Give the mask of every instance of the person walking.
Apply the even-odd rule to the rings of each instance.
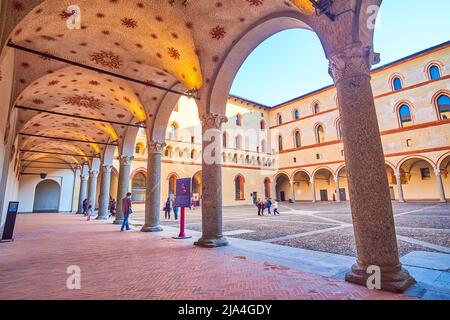
[[[111,200],[110,209],[110,216],[115,216],[116,212],[116,206],[117,208],[116,200],[114,199]]]
[[[174,220],[177,221],[178,219],[179,207],[174,206],[176,207],[173,208],[174,216]]]
[[[256,201],[256,205],[258,209],[258,216],[261,216],[262,214],[263,207],[263,203],[262,203],[261,199],[259,199]]]
[[[86,197],[83,201],[82,206],[82,210],[83,208],[82,213],[85,217],[86,215],[86,214],[88,207],[88,200]]]
[[[165,217],[165,221],[171,220],[170,219],[171,203],[169,198],[167,198],[167,200],[164,206]]]
[[[273,203],[273,208],[274,216],[279,216],[280,214],[278,210],[278,202],[275,200]]]
[[[86,213],[87,217],[87,221],[90,221],[91,219],[91,215],[93,215],[93,212],[92,205],[89,205]]]
[[[132,212],[132,207],[131,192],[129,192],[125,195],[127,196],[122,199],[122,206],[123,216],[124,214],[123,222],[121,227],[121,231],[123,231],[125,227],[127,229],[125,230],[130,230],[128,219],[129,219],[129,216]]]
[[[270,216],[272,215],[271,213],[271,209],[272,203],[270,199],[271,198],[267,198],[266,202],[266,206],[268,211],[268,215]]]

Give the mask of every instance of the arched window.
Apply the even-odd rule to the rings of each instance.
[[[241,150],[242,148],[242,137],[239,135],[237,135],[235,139],[235,143],[236,149]]]
[[[261,120],[260,123],[260,128],[261,130],[265,130],[266,128],[266,122],[263,120]]]
[[[319,114],[320,112],[320,107],[318,103],[317,102],[314,106],[314,114]]]
[[[437,100],[437,106],[440,120],[446,120],[450,118],[450,100],[449,96],[445,95],[441,95]]]
[[[430,80],[435,80],[440,78],[441,77],[441,73],[440,69],[437,65],[433,65],[429,67],[429,76]]]
[[[242,115],[238,113],[236,116],[236,126],[242,126]]]
[[[172,174],[169,178],[168,191],[169,197],[171,194],[174,195],[176,190],[176,186],[177,176],[174,174]]]
[[[296,148],[300,148],[301,146],[301,137],[299,129],[298,131],[297,129],[294,133],[294,147]]]
[[[245,180],[243,176],[242,175],[238,175],[235,179],[235,199],[238,200],[245,200],[244,195],[244,186]]]
[[[228,140],[227,134],[225,131],[223,134],[222,140],[224,149],[225,148],[227,148],[227,138]]]
[[[267,141],[263,140],[261,142],[261,151],[262,153],[266,153],[267,145],[266,147],[266,142]]]
[[[403,86],[402,81],[400,77],[395,77],[394,79],[393,77],[392,84],[393,90],[396,91],[403,89]]]
[[[280,125],[283,123],[282,117],[281,114],[277,114],[277,124]]]
[[[194,148],[191,152],[191,158],[193,161],[196,157],[196,151]]]
[[[264,181],[264,190],[265,196],[266,198],[270,198],[271,196],[270,190],[271,186],[271,182],[269,178],[266,178]]]
[[[135,147],[135,153],[138,154],[143,154],[144,152],[144,144],[142,142],[138,142]]]
[[[323,126],[322,125],[318,125],[316,128],[316,143],[319,144],[320,144],[325,142],[325,138]]]
[[[298,120],[300,118],[300,114],[298,110],[299,109],[295,109],[293,113],[294,119],[294,120]]]
[[[166,147],[165,150],[164,155],[167,157],[171,157],[172,155],[172,147],[170,146]]]
[[[177,135],[178,125],[175,123],[173,123],[169,125],[168,130],[168,136],[169,140],[175,140],[177,139]]]
[[[237,164],[238,162],[238,155],[236,154],[234,154],[233,158],[233,162]]]
[[[413,125],[411,114],[411,111],[409,106],[404,104],[405,105],[400,106],[398,113],[399,112],[400,127],[407,127]]]
[[[145,200],[146,181],[146,177],[145,176],[142,172],[137,172],[134,176],[132,180],[132,201],[140,202],[144,202]]]
[[[343,140],[343,136],[344,138],[342,127],[341,120],[338,120],[337,123],[337,135],[339,140]]]
[[[280,134],[278,137],[278,147],[279,151],[282,151],[283,149],[283,138]]]

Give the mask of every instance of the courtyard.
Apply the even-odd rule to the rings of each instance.
[[[298,248],[350,256],[356,256],[356,251],[349,203],[313,203],[281,203],[279,207],[280,216],[267,216],[267,209],[263,217],[257,216],[256,206],[224,207],[223,227],[224,234],[228,237],[271,243]],[[400,257],[414,251],[440,252],[450,254],[450,203],[401,203],[393,202],[399,252]],[[201,231],[201,208],[193,210],[186,209],[186,229],[194,231]],[[144,212],[138,212],[132,217],[136,225],[143,224]],[[162,226],[177,226],[172,213],[171,217],[172,221],[164,221],[164,214],[161,215]]]

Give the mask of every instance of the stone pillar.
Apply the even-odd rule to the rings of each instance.
[[[209,113],[201,116],[203,140],[202,145],[203,150],[202,155],[202,237],[194,244],[199,246],[208,248],[224,246],[229,243],[222,233],[222,193],[221,146],[221,142],[222,134],[220,129],[222,124],[227,122],[227,118],[221,115]]]
[[[82,214],[83,210],[83,202],[87,197],[87,191],[89,175],[85,174],[81,174],[80,176],[81,182],[80,180],[80,185],[79,202],[77,214]]]
[[[123,155],[119,157],[120,164],[118,183],[117,206],[116,217],[113,224],[121,224],[123,221],[122,200],[130,190],[130,181],[131,167],[132,161],[135,157]]]
[[[112,167],[111,165],[103,165],[102,174],[101,184],[100,189],[101,187],[99,198],[99,208],[98,215],[97,219],[102,220],[107,220],[109,217],[109,213],[110,189],[110,182]]]
[[[436,179],[438,187],[439,195],[440,199],[439,201],[443,203],[447,202],[442,179],[441,171],[439,168],[435,168],[434,170],[435,176],[436,174]]]
[[[336,198],[336,202],[339,203],[341,202],[340,191],[339,180],[339,176],[337,176],[334,178],[335,186]]]
[[[376,266],[380,268],[381,274],[381,289],[396,292],[402,292],[412,285],[415,281],[401,265],[399,258],[392,206],[390,195],[383,150],[371,84],[370,69],[371,50],[359,44],[355,44],[338,53],[331,55],[329,69],[336,85],[342,124],[344,149],[348,176],[349,191],[357,253],[357,262],[346,275],[347,281],[366,286],[369,275],[367,271],[369,266]]]
[[[296,202],[295,187],[295,181],[293,180],[291,181],[292,195],[292,199],[294,203]]]
[[[403,189],[402,187],[401,174],[400,170],[396,170],[395,173],[396,180],[397,182],[398,196],[398,200],[400,203],[404,203],[405,202],[404,197]]]
[[[97,178],[99,173],[98,171],[90,171],[89,176],[89,188],[88,201],[88,205],[91,205],[94,212],[95,208],[96,200],[97,182]]]
[[[148,145],[147,181],[146,184],[145,214],[145,223],[140,231],[145,232],[158,232],[163,230],[160,225],[160,218],[161,210],[160,212],[161,194],[161,168],[162,150],[165,144],[151,141]]]
[[[312,202],[315,203],[317,202],[316,198],[315,181],[313,177],[310,181],[310,184],[312,196]]]

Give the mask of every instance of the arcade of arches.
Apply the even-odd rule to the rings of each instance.
[[[415,282],[399,261],[389,185],[395,180],[406,196],[419,170],[430,185],[443,178],[438,170],[448,167],[448,157],[438,163],[424,158],[407,158],[396,166],[386,167],[371,84],[370,67],[379,61],[373,47],[373,30],[369,30],[366,22],[371,16],[368,6],[381,5],[381,0],[332,1],[332,12],[346,12],[333,21],[326,15],[316,15],[310,0],[239,1],[167,1],[141,0],[133,6],[127,1],[78,0],[77,7],[68,8],[60,0],[2,1],[0,81],[2,115],[0,129],[5,136],[0,148],[1,159],[0,204],[3,213],[8,201],[20,199],[23,185],[38,185],[40,172],[46,171],[50,179],[65,177],[77,197],[60,197],[59,211],[81,210],[81,201],[86,198],[94,206],[98,204],[98,219],[107,219],[110,195],[120,199],[131,189],[136,201],[144,201],[145,219],[142,232],[160,232],[160,209],[162,194],[172,191],[177,175],[162,174],[162,163],[174,163],[167,157],[188,158],[201,163],[201,171],[193,174],[193,191],[199,195],[202,212],[202,237],[195,243],[203,248],[228,245],[222,231],[223,196],[229,198],[228,191],[237,200],[250,199],[247,184],[256,182],[242,175],[232,175],[234,190],[222,187],[222,171],[248,164],[272,172],[277,166],[281,173],[261,177],[261,194],[296,200],[320,199],[325,200],[339,200],[350,199],[357,250],[357,261],[345,279],[365,286],[368,266],[377,264],[382,270],[382,289],[401,292]],[[280,156],[277,163],[271,153],[243,155],[245,139],[239,139],[241,146],[233,151],[216,144],[215,155],[222,161],[206,161],[201,152],[212,142],[221,140],[223,124],[227,122],[227,105],[231,85],[240,66],[254,48],[276,32],[299,27],[315,32],[320,39],[329,64],[330,74],[335,84],[345,157],[345,168],[321,167],[314,171],[303,170],[292,172],[287,160]],[[192,139],[191,143],[199,146],[194,151],[182,146],[164,150],[170,141],[180,139],[177,126],[171,123],[171,116],[181,96],[188,96],[197,104],[203,139]],[[321,103],[312,108],[299,108],[299,112],[277,108],[265,123],[258,119],[255,128],[267,130],[269,126],[278,127],[280,146],[272,146],[280,155],[292,152],[289,148],[294,139],[283,138],[284,126],[292,114],[302,122],[306,110],[318,116],[327,111]],[[326,145],[330,126],[317,122],[312,144]],[[39,208],[47,208],[42,189],[56,192],[55,181],[39,187],[36,193]],[[240,112],[235,125],[245,127],[246,116]],[[28,201],[21,201],[21,211],[33,211]],[[121,223],[123,214],[119,205],[114,223]],[[133,171],[137,162],[143,162],[146,170]],[[312,136],[302,128],[298,140]],[[390,168],[395,172],[389,182],[386,173]],[[146,135],[142,145],[136,145],[137,137],[142,137]],[[267,137],[267,148],[275,141],[275,137]],[[448,107],[444,106],[440,114],[443,120]],[[166,177],[168,189],[161,189]],[[298,143],[298,149],[305,148],[305,143]],[[47,204],[50,211],[55,204]]]

